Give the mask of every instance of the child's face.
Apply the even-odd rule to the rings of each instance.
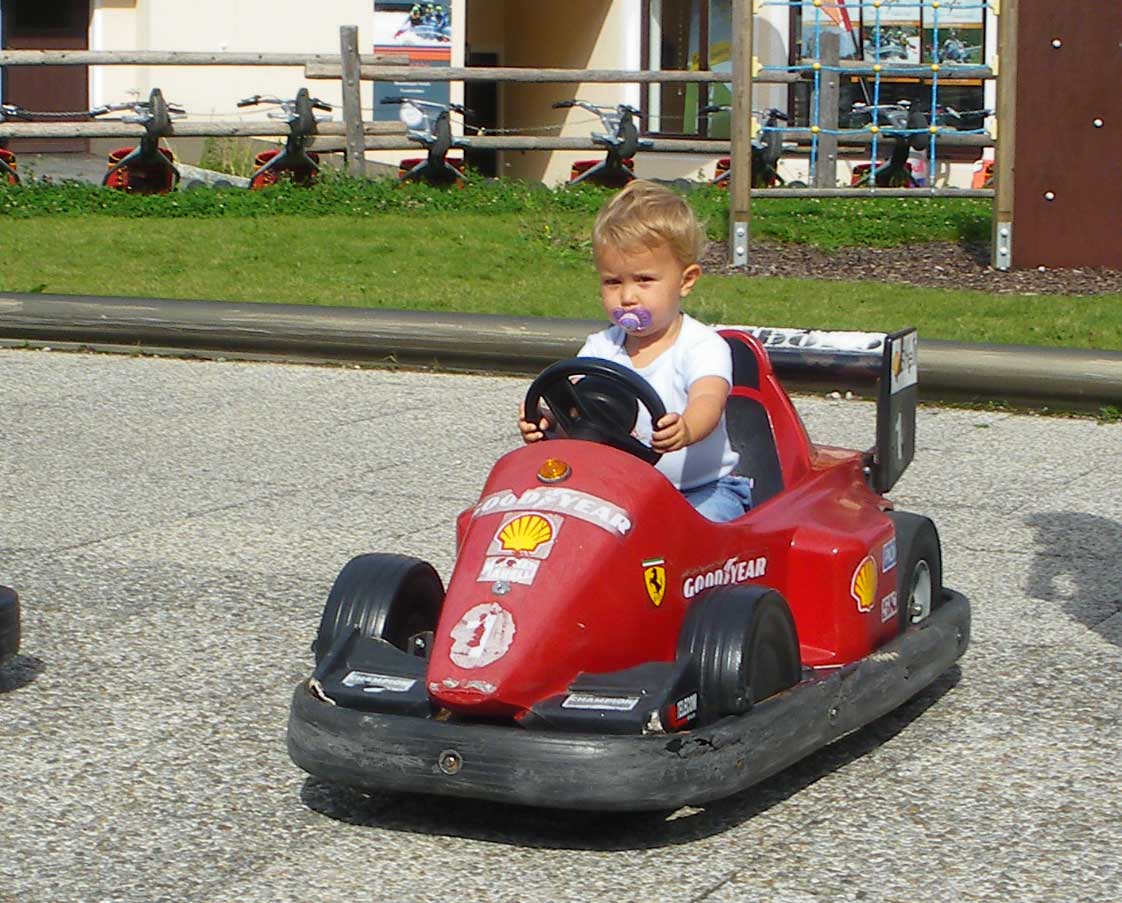
[[[702,271],[697,264],[682,266],[666,243],[653,247],[639,246],[622,249],[611,246],[600,246],[595,253],[596,266],[599,274],[601,298],[605,311],[614,322],[620,322],[621,312],[646,310],[650,324],[646,326],[647,316],[640,314],[641,328],[627,330],[630,334],[649,339],[659,338],[679,317],[682,297],[688,295]]]

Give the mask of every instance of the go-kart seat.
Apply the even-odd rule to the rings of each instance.
[[[782,490],[784,481],[772,423],[763,401],[759,355],[767,355],[757,341],[741,332],[723,331],[722,335],[729,345],[732,353],[733,383],[726,407],[726,425],[731,446],[741,457],[735,473],[752,479],[753,506],[759,505]]]

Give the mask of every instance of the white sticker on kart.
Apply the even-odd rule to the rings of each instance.
[[[529,488],[519,496],[510,490],[503,490],[484,497],[477,505],[473,516],[481,516],[495,513],[517,511],[548,512],[573,516],[620,536],[626,535],[633,527],[628,512],[613,503],[585,492],[557,487]]]
[[[408,692],[414,685],[417,680],[397,676],[355,671],[351,671],[341,680],[344,686],[353,688],[358,687],[366,693],[397,692]]]
[[[513,584],[532,585],[540,564],[539,560],[532,558],[500,557],[489,557],[484,560],[477,582],[503,582]]]
[[[570,694],[561,704],[561,708],[586,710],[621,711],[632,711],[641,699],[637,696],[618,697],[588,694]]]
[[[886,573],[891,570],[896,566],[897,558],[897,548],[895,536],[885,544],[882,553],[882,573]]]
[[[701,573],[686,577],[683,583],[682,596],[689,600],[703,590],[717,586],[737,584],[762,577],[766,574],[767,560],[766,556],[744,559],[735,556],[726,560],[723,565],[716,566]]]
[[[521,555],[537,559],[546,559],[552,550],[555,540],[563,522],[563,517],[536,512],[507,514],[500,524],[487,552],[488,556],[502,556]]]
[[[882,623],[888,622],[896,617],[898,613],[898,604],[897,593],[894,591],[884,597],[881,601],[881,617]]]
[[[918,380],[918,334],[913,331],[894,339],[891,355],[891,395],[897,392],[916,384]]]
[[[451,631],[453,643],[450,653],[451,661],[461,668],[468,669],[484,667],[498,660],[504,656],[512,644],[516,629],[512,614],[496,603],[484,603],[471,608]]]

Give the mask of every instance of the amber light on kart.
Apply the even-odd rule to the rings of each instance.
[[[571,474],[571,469],[567,463],[563,460],[550,458],[543,462],[538,472],[538,476],[541,481],[549,483],[558,482],[567,478]]]

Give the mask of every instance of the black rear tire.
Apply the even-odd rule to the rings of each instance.
[[[895,524],[898,561],[897,586],[900,632],[926,619],[942,601],[942,565],[940,540],[934,523],[927,517],[908,512],[890,511],[888,515]]]
[[[683,623],[678,648],[678,657],[688,656],[696,669],[698,684],[698,725],[705,725],[726,716],[746,713],[754,704],[798,683],[801,676],[801,663],[796,628],[787,604],[779,593],[765,586],[718,587],[704,594],[689,610]]]
[[[316,663],[320,662],[341,632],[357,628],[363,636],[385,640],[403,651],[414,653],[412,639],[435,629],[444,598],[442,580],[430,564],[409,556],[371,553],[358,556],[349,561],[335,580],[324,608],[314,647]]]

